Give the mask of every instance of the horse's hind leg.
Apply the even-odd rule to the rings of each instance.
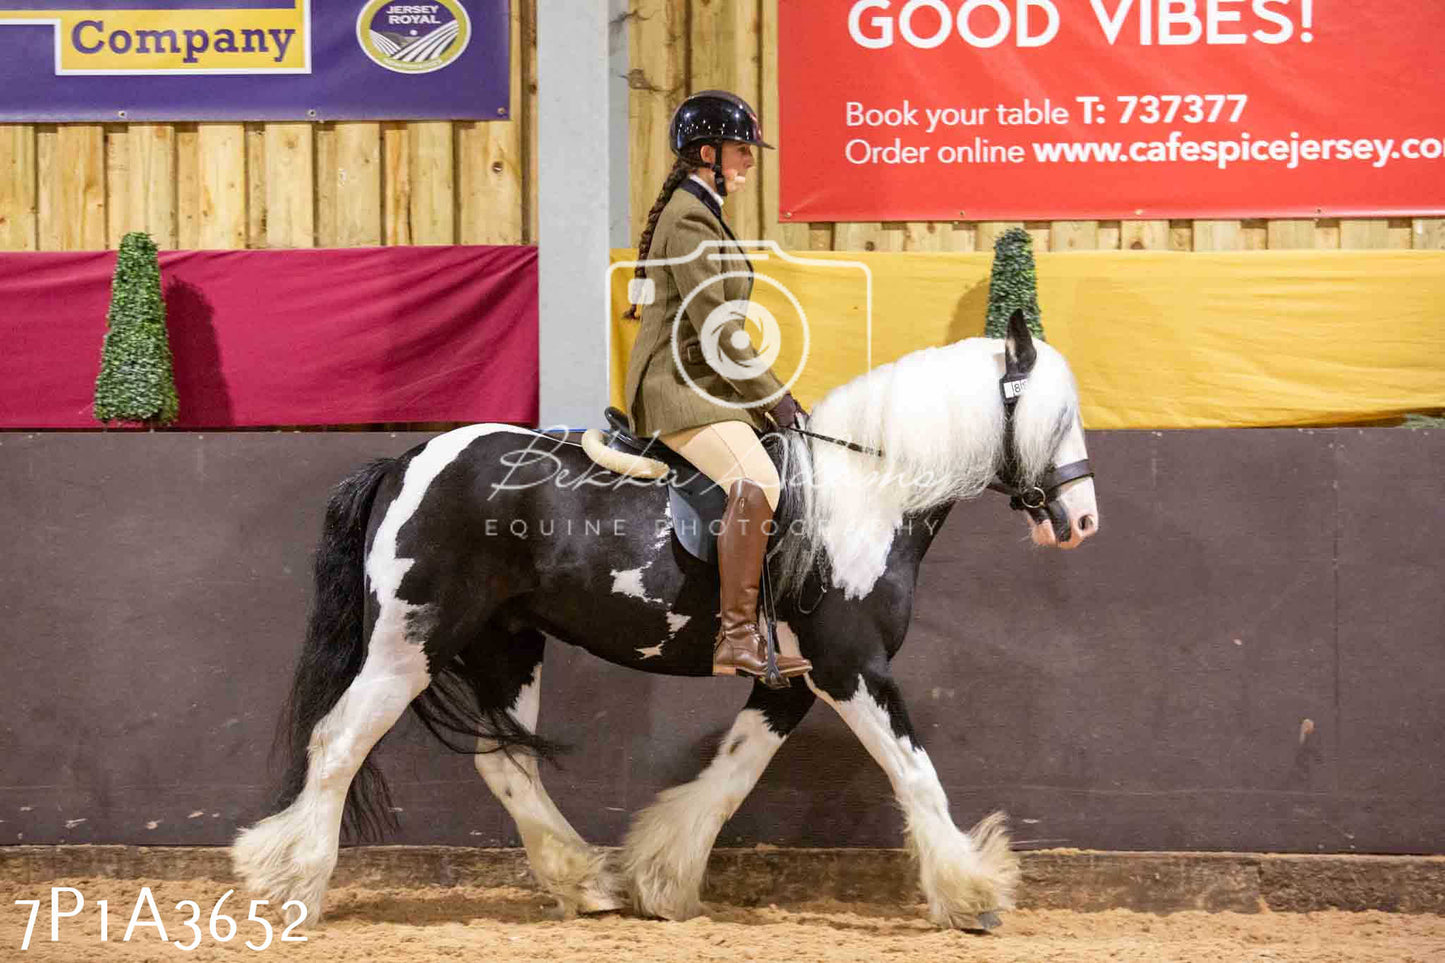
[[[700,893],[707,861],[719,830],[743,802],[782,743],[816,700],[814,694],[802,684],[775,691],[757,682],[744,709],[739,713],[710,763],[693,781],[661,792],[654,803],[637,815],[624,843],[623,864],[632,898],[641,913],[671,919],[687,919],[701,912]]]
[[[311,730],[304,787],[288,807],[240,833],[233,851],[237,871],[254,891],[264,892],[276,901],[299,900],[306,905],[309,922],[320,918],[327,885],[337,859],[339,837],[350,786],[374,745],[396,722],[414,698],[428,686],[430,678],[422,645],[407,639],[399,620],[381,619],[374,628],[361,669],[332,708]]]
[[[558,899],[559,906],[565,915],[615,910],[623,905],[605,863],[605,852],[588,845],[557,808],[540,780],[537,757],[519,752],[497,751],[495,741],[479,738],[476,769],[518,826],[533,874],[541,886]],[[493,700],[529,732],[535,732],[540,706],[540,691],[544,636],[532,629],[509,635],[494,636],[472,647],[479,663],[487,667],[479,673],[473,669],[473,683],[479,700]]]

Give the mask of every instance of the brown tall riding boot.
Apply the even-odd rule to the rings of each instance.
[[[717,540],[721,589],[721,627],[715,642],[713,674],[742,674],[763,677],[767,672],[766,645],[758,624],[759,585],[768,536],[765,525],[773,515],[762,488],[750,480],[742,479],[733,483],[728,492],[728,504]],[[800,675],[811,670],[812,664],[806,659],[785,656],[779,652],[776,657],[778,670],[783,677]]]

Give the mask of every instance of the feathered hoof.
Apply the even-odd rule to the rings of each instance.
[[[652,908],[645,907],[642,901],[634,899],[631,906],[632,912],[641,918],[655,920],[675,922],[683,922],[702,915],[703,910],[700,903],[694,907],[680,906],[667,906],[657,905]]]
[[[627,901],[617,896],[609,895],[585,898],[578,905],[578,912],[582,915],[598,915],[619,912],[627,908]]]
[[[1002,925],[1002,919],[997,911],[986,911],[977,913],[936,911],[929,914],[929,921],[942,928],[959,930],[965,932],[979,934],[988,934]]]
[[[708,800],[700,802],[695,789],[691,785],[664,790],[653,805],[638,814],[624,841],[619,863],[633,909],[641,916],[678,921],[690,919],[703,913],[700,896],[708,855],[723,817],[713,810],[704,808]]]
[[[625,901],[619,893],[621,886],[616,874],[607,866],[607,852],[548,833],[529,840],[528,854],[533,874],[540,885],[557,899],[557,909],[565,919],[578,915],[610,912],[625,907]]]
[[[929,907],[928,919],[940,928],[960,930],[970,932],[988,932],[1000,926],[1002,921],[997,910],[982,911],[931,903]]]
[[[632,909],[637,915],[648,918],[682,922],[703,914],[703,908],[700,900],[677,891],[679,887],[673,881],[632,879],[629,886],[629,900]]]
[[[1020,877],[1018,857],[1011,849],[1002,813],[994,813],[979,822],[968,834],[968,849],[960,853],[932,850],[924,860],[922,886],[928,902],[928,919],[940,927],[973,931],[989,931],[1000,925],[999,913],[1014,907],[1014,896]]]
[[[627,908],[627,900],[621,893],[621,881],[605,864],[603,854],[599,854],[599,859],[594,873],[583,887],[577,902],[577,911],[581,914],[600,914],[619,911]]]
[[[633,866],[626,883],[630,907],[637,915],[647,918],[682,922],[701,915],[704,909],[698,895],[699,887],[683,881],[657,866]]]
[[[237,836],[231,851],[233,871],[251,893],[262,895],[280,909],[289,901],[300,901],[306,908],[305,921],[309,924],[320,921],[330,876],[336,861],[334,852],[303,854],[294,818],[287,818],[289,814],[281,812],[244,830]],[[297,909],[286,910],[288,920],[293,919]]]

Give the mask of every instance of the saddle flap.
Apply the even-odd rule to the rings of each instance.
[[[674,485],[669,485],[669,514],[674,538],[690,554],[706,563],[715,564],[717,560],[717,530],[726,508],[726,495],[720,488],[704,477],[707,487],[690,490]]]
[[[680,455],[654,438],[643,438],[633,434],[627,414],[610,405],[603,413],[609,427],[605,437],[606,446],[631,456],[642,456],[664,463],[670,470],[668,477],[669,514],[674,537],[686,552],[705,562],[715,564],[717,559],[716,534],[727,505],[727,492]],[[783,442],[776,436],[767,436],[763,445],[776,466],[783,458]]]

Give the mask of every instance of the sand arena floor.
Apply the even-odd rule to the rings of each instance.
[[[563,961],[685,961],[740,960],[803,961],[975,961],[991,963],[1062,963],[1066,961],[1257,961],[1326,963],[1349,961],[1432,963],[1445,960],[1445,917],[1374,912],[1146,914],[1120,910],[1098,913],[1044,910],[1010,912],[999,931],[987,936],[937,930],[924,920],[922,905],[824,902],[751,908],[708,903],[707,915],[681,924],[647,920],[616,914],[562,921],[542,894],[518,887],[338,888],[331,893],[326,922],[293,930],[307,942],[271,945],[259,953],[242,945],[264,939],[259,924],[244,921],[249,906],[237,892],[220,909],[238,920],[237,936],[224,945],[211,938],[206,919],[228,885],[209,880],[183,881],[90,879],[21,884],[5,882],[0,932],[0,961],[139,961],[279,959],[299,961]],[[200,905],[200,943],[189,953],[161,941],[155,927],[138,928],[129,943],[120,942],[143,886],[149,886],[170,940],[189,944],[196,936],[182,924],[192,913],[175,909],[178,901],[191,898]],[[75,886],[87,899],[79,916],[61,921],[60,942],[50,943],[49,886]],[[30,910],[13,899],[43,899],[29,951],[19,949]],[[100,943],[97,899],[109,900],[109,942]]]

